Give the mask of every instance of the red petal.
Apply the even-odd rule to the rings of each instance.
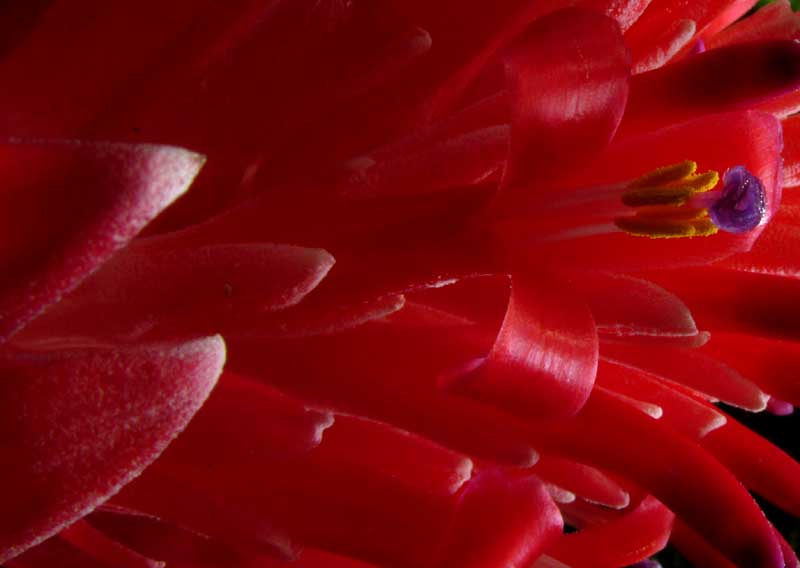
[[[698,35],[706,40],[719,30],[736,20],[755,4],[755,0],[693,0],[687,3],[683,0],[653,0],[645,12],[636,22],[626,35],[626,40],[629,44],[634,55],[634,61],[640,61],[652,55],[657,46],[656,41],[673,23],[677,17],[695,22]]]
[[[436,566],[443,568],[455,567],[472,568],[527,568],[561,533],[563,524],[560,513],[542,484],[534,477],[517,477],[492,470],[487,470],[477,475],[468,485],[462,495],[457,507],[453,524],[449,528]]]
[[[442,386],[480,401],[490,403],[520,416],[541,415],[572,415],[579,411],[588,398],[592,388],[597,367],[598,341],[592,315],[587,306],[564,283],[551,280],[546,277],[520,274],[512,277],[512,290],[508,310],[495,344],[485,360],[472,363],[463,371],[457,371],[442,378]]]
[[[526,193],[540,194],[544,185],[542,181],[561,171],[566,171],[601,152],[609,143],[617,128],[628,97],[629,56],[618,26],[613,20],[584,9],[567,9],[537,20],[507,53],[505,63],[512,109],[510,153],[498,202],[504,212]]]
[[[193,423],[174,447],[115,499],[121,504],[152,512],[158,516],[208,534],[244,550],[281,552],[292,558],[299,543],[379,563],[418,565],[429,559],[463,484],[467,483],[472,472],[472,461],[419,437],[373,421],[338,415],[307,451],[280,455],[285,445],[280,439],[288,431],[288,441],[306,444],[308,428],[282,423],[295,411],[270,414],[270,408],[286,404],[297,406],[293,401],[277,400],[262,386],[248,381],[249,399],[245,391],[236,396],[238,412],[209,400],[209,411],[199,416],[201,429],[195,430]],[[208,435],[215,425],[224,431],[219,435]],[[233,443],[229,440],[233,431],[242,439]],[[219,392],[225,394],[228,388],[224,379]]]
[[[205,568],[244,568],[244,564],[234,551],[205,536],[139,512],[108,505],[103,505],[86,518],[91,525],[110,537],[130,548],[151,557],[166,561],[168,567],[176,566],[182,568],[201,566]]]
[[[51,568],[55,566],[62,568],[106,568],[110,566],[125,568],[164,568],[165,564],[145,558],[117,544],[118,548],[110,550],[111,554],[107,554],[105,558],[94,555],[57,536],[47,540],[17,557],[3,564],[8,568]],[[105,542],[112,546],[117,543]],[[113,563],[105,562],[109,560]]]
[[[709,432],[725,425],[726,418],[721,411],[698,400],[689,389],[682,389],[679,385],[671,384],[641,370],[601,360],[598,371],[597,384],[627,396],[650,403],[658,405],[664,412],[661,420],[685,435],[693,439],[700,439]]]
[[[674,526],[672,540],[676,548],[688,559],[696,566],[701,566],[705,568],[736,568],[736,565],[726,558],[716,549],[705,541],[703,537],[689,527],[679,519],[677,519]]]
[[[722,31],[708,42],[709,48],[715,48],[721,46],[763,40],[787,39],[792,40],[800,37],[800,18],[792,10],[789,0],[776,0],[762,7],[753,14]]]
[[[639,74],[662,67],[674,57],[694,39],[697,29],[697,23],[691,19],[676,19],[656,37],[652,39],[645,52],[636,54],[633,63],[633,74]]]
[[[687,303],[700,326],[707,329],[789,339],[800,338],[800,311],[796,300],[800,291],[800,280],[765,274],[755,274],[719,268],[686,268],[679,275],[671,272],[651,273],[646,277],[657,282],[678,295]]]
[[[0,340],[9,337],[70,290],[130,240],[153,218],[189,186],[204,161],[200,156],[178,148],[118,144],[60,142],[22,143],[14,142],[0,146],[0,167],[3,171],[3,187],[0,191],[0,264],[8,278],[0,286]]]
[[[782,125],[785,145],[783,155],[784,162],[783,169],[783,182],[785,187],[792,187],[800,185],[800,116],[793,116],[782,121]]]
[[[606,339],[641,341],[654,340],[662,342],[678,338],[695,338],[699,333],[690,312],[684,303],[676,296],[648,281],[623,275],[592,271],[575,275],[571,280],[572,286],[585,297],[588,303],[601,338]]]
[[[437,141],[428,146],[418,146],[406,152],[380,156],[381,161],[377,162],[371,157],[365,156],[349,162],[347,176],[338,190],[347,199],[369,199],[424,194],[478,184],[503,168],[508,152],[509,128],[504,124],[467,132],[459,136]]]
[[[674,514],[654,498],[649,495],[634,508],[622,516],[605,524],[586,527],[575,533],[565,534],[550,548],[546,550],[547,554],[574,568],[614,568],[636,563],[662,550],[666,545],[669,538],[674,518]]]
[[[605,358],[640,369],[672,382],[684,385],[695,391],[702,393],[708,398],[723,401],[734,406],[753,411],[763,411],[766,407],[768,396],[753,383],[745,378],[734,369],[704,354],[692,349],[663,348],[640,345],[624,345],[604,344],[602,353]]]
[[[59,533],[58,537],[83,552],[97,561],[120,568],[164,568],[166,564],[142,556],[111,539],[84,521],[79,521]]]
[[[696,118],[702,115],[754,107],[758,104],[796,89],[800,86],[800,46],[791,41],[775,40],[727,47],[709,51],[657,70],[635,76],[631,81],[629,100],[620,129],[620,136],[656,128]]]
[[[230,368],[238,370],[319,405],[380,420],[426,436],[448,446],[482,458],[526,467],[536,461],[536,454],[520,429],[510,426],[502,413],[480,402],[449,394],[436,387],[436,378],[446,370],[488,350],[495,335],[474,332],[462,327],[454,331],[448,327],[409,327],[400,321],[394,324],[371,323],[349,332],[297,341],[234,340],[231,347]]]
[[[224,345],[218,337],[181,344],[166,344],[115,350],[91,349],[62,352],[30,352],[8,351],[2,355],[3,390],[1,418],[5,453],[13,458],[13,464],[2,470],[3,501],[8,514],[0,527],[0,562],[14,557],[87,513],[139,474],[184,427],[203,402],[216,381],[224,360]]]
[[[20,336],[20,341],[31,343],[74,337],[166,338],[191,337],[210,333],[248,330],[247,324],[274,311],[296,304],[322,280],[334,264],[334,259],[323,250],[265,243],[249,244],[221,244],[197,247],[189,246],[172,246],[157,238],[137,242],[110,261]]]
[[[728,364],[768,393],[785,400],[794,405],[800,406],[800,381],[797,376],[797,370],[800,366],[800,346],[795,342],[761,338],[749,335],[729,334],[715,332],[710,342],[702,350]]]
[[[557,483],[565,489],[590,502],[615,509],[621,509],[627,507],[630,503],[630,495],[616,482],[600,471],[584,464],[544,454],[534,466],[532,471],[538,476],[552,483]]]

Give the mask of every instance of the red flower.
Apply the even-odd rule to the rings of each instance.
[[[713,403],[786,415],[800,402],[797,379],[788,372],[797,364],[798,224],[792,186],[800,185],[800,123],[792,115],[800,106],[800,24],[784,0],[732,25],[754,0],[563,0],[476,2],[305,0],[84,2],[10,2],[0,8],[3,130],[0,201],[0,345],[2,440],[0,560],[7,567],[202,566],[619,567],[643,561],[670,542],[699,566],[797,567],[797,559],[747,491],[800,516],[800,465]]]

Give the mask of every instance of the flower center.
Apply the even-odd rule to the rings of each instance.
[[[697,163],[690,161],[680,163],[657,169],[629,183],[621,197],[622,203],[635,211],[633,215],[617,217],[614,221],[615,226],[630,235],[654,238],[671,238],[709,236],[721,230],[733,233],[742,233],[753,229],[761,222],[766,210],[766,194],[760,181],[743,166],[735,166],[726,171],[723,178],[723,189],[712,191],[719,182],[719,174],[715,171],[697,173]]]

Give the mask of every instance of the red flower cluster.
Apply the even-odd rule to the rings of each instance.
[[[800,464],[726,414],[723,405],[787,415],[800,403],[800,308],[800,196],[800,117],[800,20],[782,0],[738,22],[756,0],[136,0],[19,0],[0,4],[0,129],[0,378],[0,498],[0,563],[8,568],[211,567],[613,568],[644,561],[671,542],[697,566],[767,568],[799,565],[795,554],[758,508],[748,490],[800,517]]]

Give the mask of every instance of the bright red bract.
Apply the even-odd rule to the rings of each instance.
[[[773,568],[799,565],[790,545],[763,514],[750,491],[794,516],[800,514],[800,465],[782,450],[737,422],[725,407],[787,415],[800,403],[799,361],[800,192],[800,20],[782,0],[743,18],[755,0],[276,0],[188,1],[16,0],[0,4],[0,181],[0,501],[0,562],[4,567],[349,568],[617,568],[646,561],[670,543],[698,566]],[[708,218],[698,193],[663,206],[649,198],[697,179],[679,172],[691,161],[703,172],[744,167],[764,185],[761,221],[752,231],[677,238],[639,236],[690,234]]]

